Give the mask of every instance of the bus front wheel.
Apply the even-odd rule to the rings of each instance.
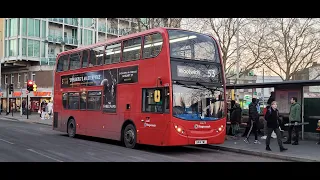
[[[68,123],[68,136],[73,138],[74,136],[75,138],[76,132],[76,124],[74,119],[70,119]]]
[[[136,140],[137,142],[136,137],[137,137],[136,133],[136,129],[132,124],[128,124],[125,128],[123,132],[124,133],[123,136],[123,140],[125,147],[130,148],[132,149],[136,147]]]

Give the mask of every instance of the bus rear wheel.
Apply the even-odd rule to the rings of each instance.
[[[136,147],[136,140],[137,142],[136,137],[137,137],[136,133],[136,129],[132,124],[128,124],[125,128],[123,132],[123,142],[125,146],[125,147],[130,148],[132,149]]]
[[[70,119],[68,123],[68,136],[73,138],[74,136],[75,138],[76,132],[76,124],[74,119]]]

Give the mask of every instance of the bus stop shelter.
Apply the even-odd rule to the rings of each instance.
[[[288,120],[288,116],[290,111],[290,101],[291,97],[298,97],[298,103],[302,106],[301,115],[302,123],[308,122],[308,125],[302,125],[302,139],[304,139],[305,132],[312,133],[316,133],[317,123],[320,118],[320,111],[318,108],[320,105],[320,80],[300,80],[298,81],[289,81],[275,82],[242,84],[227,84],[226,87],[227,90],[248,89],[252,89],[253,94],[257,88],[274,88],[275,99],[278,103],[278,107],[280,114],[283,118]]]

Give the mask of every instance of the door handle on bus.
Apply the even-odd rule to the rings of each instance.
[[[143,118],[141,121],[142,122],[144,122]]]

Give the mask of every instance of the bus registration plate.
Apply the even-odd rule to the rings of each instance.
[[[197,140],[196,139],[195,144],[207,144],[207,140]]]

